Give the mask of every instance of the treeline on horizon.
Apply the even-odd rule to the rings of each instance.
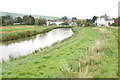
[[[44,18],[41,18],[37,19],[39,18],[34,18],[34,17],[30,15],[26,15],[22,17],[17,17],[13,19],[11,16],[7,15],[8,16],[1,16],[0,18],[1,26],[14,25],[46,25],[46,21],[48,21]],[[94,16],[92,20],[91,19],[81,20],[76,18],[78,17],[72,17],[71,21],[74,22],[79,26],[85,25],[89,25],[94,26],[94,24],[93,24],[95,20],[97,17]],[[66,16],[63,17],[59,19],[64,21],[65,22],[60,25],[69,25],[68,22],[65,21],[70,19]]]
[[[34,18],[33,16],[29,15],[25,15],[22,17],[17,17],[13,19],[11,16],[7,15],[8,16],[1,16],[0,19],[0,24],[1,26],[14,25],[46,25],[46,21],[48,21],[44,18],[41,18],[41,16],[38,20],[38,18]],[[72,17],[71,21],[77,24],[77,26],[83,26],[84,24],[85,28],[87,26],[94,26],[92,27],[96,26],[95,21],[98,17],[97,16],[93,16],[93,18],[92,19],[88,19],[84,20],[77,19],[77,17]],[[69,25],[69,23],[65,20],[69,20],[70,19],[66,16],[63,17],[59,19],[64,21],[65,22],[60,25]],[[118,26],[118,24],[114,23],[112,24],[110,25],[112,26]]]
[[[6,16],[1,16],[0,19],[1,23],[2,21],[1,25],[3,26],[12,25],[45,25],[46,23],[46,19],[42,18],[36,19],[30,15],[26,15],[22,17],[17,17],[13,19],[13,18],[8,15]]]

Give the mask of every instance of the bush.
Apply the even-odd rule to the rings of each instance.
[[[70,25],[66,22],[62,23],[60,24],[62,25]]]
[[[35,21],[35,25],[46,25],[46,19],[36,19]]]
[[[87,23],[83,26],[86,27],[90,27],[88,26],[95,27],[96,27],[96,24],[92,23]]]
[[[112,24],[110,25],[112,26],[120,26],[120,24],[114,23]]]

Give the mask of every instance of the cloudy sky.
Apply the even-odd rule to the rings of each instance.
[[[95,15],[98,16],[106,14],[111,17],[116,17],[114,18],[118,17],[118,3],[120,0],[0,0],[0,11],[7,12],[13,12],[17,13],[32,14],[42,15],[51,16],[59,17],[68,16],[69,18],[73,17],[77,17],[81,19],[91,18]]]

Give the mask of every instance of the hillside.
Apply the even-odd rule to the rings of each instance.
[[[47,16],[39,15],[27,14],[14,13],[6,12],[0,12],[0,17],[3,16],[7,16],[8,15],[12,17],[12,18],[19,17],[23,17],[25,15],[31,15],[35,18],[39,18],[42,17],[40,18],[51,19],[58,19],[60,17]]]

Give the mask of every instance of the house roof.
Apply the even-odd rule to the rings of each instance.
[[[108,16],[106,14],[101,16],[100,15],[100,20],[102,18],[106,21],[111,21],[112,19]]]

